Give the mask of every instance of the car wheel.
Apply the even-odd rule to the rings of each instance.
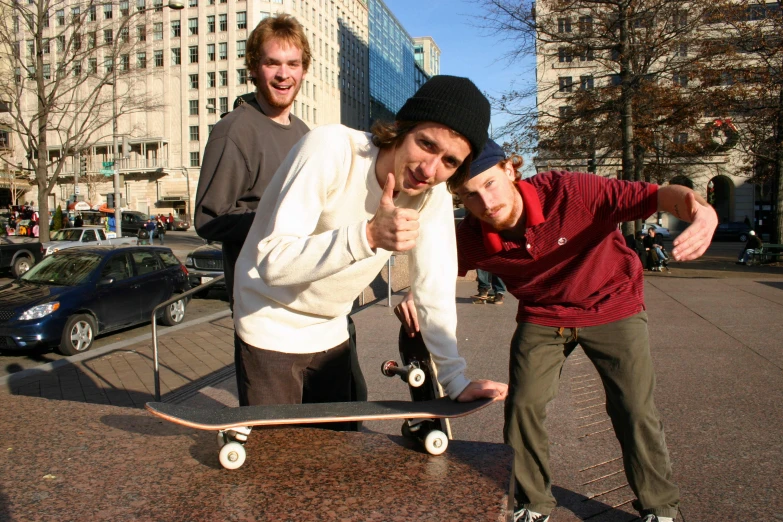
[[[739,238],[740,241],[742,242],[746,242],[748,239],[748,235],[744,233],[742,233]]]
[[[63,331],[59,349],[60,352],[65,355],[73,355],[87,351],[91,347],[97,332],[97,326],[95,320],[91,315],[85,314],[78,314],[69,318]]]
[[[180,299],[165,308],[162,320],[162,323],[169,326],[173,326],[182,322],[184,318],[186,306],[184,299]]]
[[[32,259],[26,256],[20,256],[13,262],[12,270],[14,277],[18,278],[29,270],[33,265]]]

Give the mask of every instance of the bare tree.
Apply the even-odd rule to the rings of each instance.
[[[159,110],[163,107],[148,94],[145,84],[149,72],[145,47],[148,18],[151,12],[164,9],[158,1],[153,8],[138,7],[125,0],[115,4],[90,0],[78,3],[67,0],[37,0],[31,3],[12,0],[0,0],[0,8],[7,15],[0,18],[0,59],[9,63],[13,73],[0,81],[0,97],[10,105],[10,112],[3,115],[2,122],[15,133],[34,173],[37,187],[41,240],[49,240],[48,198],[73,156],[88,149],[95,143],[112,135],[115,118],[127,114]]]
[[[713,4],[699,0],[482,0],[486,8],[483,26],[504,35],[516,45],[512,56],[531,54],[537,57],[538,92],[536,130],[527,128],[534,118],[529,114],[521,115],[508,127],[525,141],[537,136],[539,159],[586,164],[591,171],[619,166],[619,177],[626,179],[666,179],[680,173],[693,158],[706,152],[704,148],[684,141],[682,135],[699,136],[706,93],[694,82],[695,72],[706,58],[697,42],[703,14]],[[506,110],[520,101],[517,91],[500,98],[499,108]],[[645,167],[655,160],[655,170],[645,174]],[[549,71],[560,68],[564,71],[559,77]],[[630,233],[630,226],[624,225],[624,232]]]

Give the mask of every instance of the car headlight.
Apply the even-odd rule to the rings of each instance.
[[[59,249],[54,247],[49,247],[48,249],[47,247],[46,255],[50,255],[60,250]]]
[[[59,302],[51,302],[45,304],[36,306],[31,308],[27,310],[20,316],[20,320],[32,320],[41,318],[46,316],[50,314],[59,309],[60,305]]]
[[[186,259],[185,267],[194,267],[193,258],[189,256]]]

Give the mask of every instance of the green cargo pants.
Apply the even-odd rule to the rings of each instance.
[[[601,377],[606,397],[606,409],[621,447],[627,480],[637,497],[634,507],[641,513],[676,518],[679,495],[678,487],[671,482],[671,467],[661,422],[653,401],[655,378],[650,354],[646,312],[642,312],[628,318],[604,325],[580,328],[561,328],[519,323],[511,343],[509,389],[505,410],[505,440],[515,451],[514,475],[516,479],[518,508],[523,507],[544,514],[550,514],[557,504],[551,492],[552,483],[549,462],[549,439],[544,425],[547,404],[556,397],[562,367],[569,354],[580,344]]]

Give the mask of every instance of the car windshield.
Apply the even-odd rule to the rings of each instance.
[[[55,232],[51,237],[51,241],[79,241],[81,237],[82,231],[79,229],[63,229]]]
[[[89,277],[92,271],[97,267],[101,260],[101,256],[94,254],[86,253],[70,254],[59,255],[56,254],[45,258],[23,275],[21,279],[28,282],[64,286],[75,286],[85,282]]]

